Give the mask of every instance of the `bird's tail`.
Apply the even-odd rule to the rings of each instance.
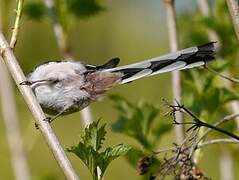
[[[214,60],[214,50],[215,52],[214,46],[214,42],[209,42],[209,43],[202,45],[189,48],[162,56],[156,57],[148,60],[133,64],[117,67],[113,68],[105,69],[105,71],[110,72],[118,72],[122,73],[122,79],[121,84],[127,83],[141,78],[144,77],[155,75],[161,73],[168,72],[176,70],[180,70],[187,69],[204,65],[210,61]]]

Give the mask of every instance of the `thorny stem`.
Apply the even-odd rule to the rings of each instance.
[[[229,81],[233,83],[235,83],[239,84],[239,79],[238,79],[231,77],[225,75],[220,73],[215,70],[211,68],[206,65],[203,67],[210,72],[220,77]]]
[[[22,14],[22,9],[24,1],[25,0],[18,0],[18,3],[17,10],[15,10],[16,14],[16,17],[14,25],[12,32],[11,40],[10,42],[10,46],[13,50],[14,49],[17,42],[18,33],[20,25],[20,21]]]

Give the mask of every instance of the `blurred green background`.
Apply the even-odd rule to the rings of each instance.
[[[168,36],[164,6],[162,0],[121,0],[119,1],[107,0],[101,2],[107,9],[96,16],[85,19],[74,21],[74,25],[70,33],[71,44],[75,60],[95,64],[101,64],[113,57],[121,57],[121,65],[131,63],[161,55],[169,52]],[[16,50],[16,55],[22,68],[27,75],[36,65],[45,61],[62,59],[56,43],[51,23],[49,18],[43,18],[37,21],[32,20],[26,16],[23,16],[21,23],[20,33]],[[15,88],[18,112],[24,143],[32,177],[32,179],[37,180],[64,179],[63,175],[46,145],[39,131],[35,129],[32,117],[18,90]],[[107,94],[118,94],[125,97],[132,102],[145,101],[162,106],[162,97],[171,99],[172,91],[171,92],[170,74],[167,73],[114,88]],[[106,145],[110,145],[122,143],[129,144],[138,144],[133,140],[123,135],[111,132],[111,124],[116,120],[117,114],[116,110],[112,106],[112,101],[108,99],[106,94],[105,99],[90,106],[95,120],[101,118],[103,122],[107,122],[107,128]],[[78,142],[79,138],[83,131],[83,126],[79,112],[75,114],[66,116],[60,118],[52,124],[52,126],[64,148],[68,147]],[[108,168],[104,179],[140,179],[140,177],[134,168],[129,165],[123,157],[113,162]],[[13,175],[3,121],[1,119],[0,124],[0,179],[14,179]],[[205,148],[205,154],[199,164],[206,173],[214,179],[219,179],[219,169],[218,158],[220,154],[221,145]],[[4,0],[0,0],[1,13],[3,15],[3,21],[5,34],[10,38],[11,27],[14,21],[15,14],[13,10],[16,6],[15,1]],[[178,15],[188,13],[189,15],[197,10],[196,1],[183,1],[178,0],[176,3],[176,8]],[[74,167],[82,179],[90,179],[90,175],[88,170],[76,156],[72,154],[68,155]],[[175,142],[173,131],[162,138],[159,148],[171,146],[172,142]],[[235,154],[235,159],[234,171],[239,179],[238,166],[238,154]],[[179,31],[183,33],[184,27],[179,24]]]

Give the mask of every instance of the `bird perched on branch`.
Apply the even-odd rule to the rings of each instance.
[[[85,64],[74,61],[55,61],[46,63],[38,66],[33,72],[28,75],[27,80],[21,83],[21,85],[30,85],[45,113],[55,116],[47,119],[50,122],[57,118],[58,116],[79,111],[88,106],[93,101],[95,101],[101,97],[104,92],[114,86],[131,82],[141,78],[172,71],[187,69],[204,65],[214,59],[214,41],[206,44],[189,48],[162,56],[156,57],[151,59],[128,65],[116,67],[119,63],[119,58],[115,58],[100,66]]]

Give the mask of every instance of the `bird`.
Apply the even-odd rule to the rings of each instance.
[[[215,59],[215,53],[214,42],[210,42],[205,44],[188,48],[182,50],[139,62],[128,65],[120,66],[116,66],[120,63],[120,58],[114,58],[102,65],[96,65],[86,64],[76,61],[71,60],[51,61],[37,66],[27,77],[26,81],[19,84],[24,85],[29,85],[33,91],[44,112],[52,116],[45,119],[49,122],[51,122],[60,116],[70,114],[81,110],[90,105],[90,103],[99,100],[106,91],[117,85],[129,83],[144,77],[148,77],[162,73],[171,72],[171,71],[188,69],[205,65]]]

